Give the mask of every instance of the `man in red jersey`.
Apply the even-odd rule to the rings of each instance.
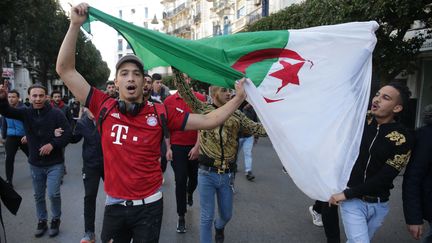
[[[115,83],[119,91],[119,99],[113,99],[106,94],[90,86],[86,80],[77,72],[75,65],[76,41],[79,34],[80,27],[87,18],[88,4],[82,3],[72,8],[70,26],[59,52],[56,69],[61,78],[78,100],[85,103],[96,117],[104,117],[103,122],[98,123],[104,155],[105,181],[104,187],[107,197],[101,236],[103,242],[109,242],[112,238],[116,242],[130,242],[131,238],[135,242],[158,242],[162,218],[163,204],[160,188],[162,183],[162,174],[158,160],[160,156],[160,144],[163,134],[157,109],[158,104],[154,104],[143,99],[144,69],[142,62],[135,55],[126,55],[118,61],[116,68]],[[167,107],[166,123],[169,130],[187,130],[212,129],[223,123],[238,107],[246,97],[243,86],[244,78],[236,86],[236,97],[218,109],[205,115],[195,114],[190,114],[184,110]]]
[[[177,231],[179,233],[186,233],[186,228],[185,222],[186,204],[192,207],[193,201],[193,193],[197,187],[198,167],[199,143],[198,131],[173,131],[170,135],[172,155],[173,159],[171,163],[174,172],[176,185],[175,190],[178,216]],[[191,110],[177,91],[174,95],[168,96],[163,103],[168,107],[178,108],[187,112],[193,112]],[[206,102],[206,97],[197,92],[193,92],[196,97],[202,102]],[[186,83],[190,83],[191,79],[187,74],[183,74]]]

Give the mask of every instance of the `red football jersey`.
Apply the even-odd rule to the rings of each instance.
[[[108,107],[106,117],[102,123],[101,138],[104,161],[104,174],[105,172],[104,184],[105,192],[111,197],[131,200],[142,199],[155,193],[160,187],[162,183],[162,173],[159,160],[160,158],[160,146],[163,136],[162,126],[160,125],[152,102],[147,102],[137,116],[126,115],[121,113],[117,106],[117,100],[112,98],[108,98],[108,95],[99,90],[92,88],[87,99],[86,105],[95,116],[98,121],[100,111],[104,107]],[[172,109],[167,107],[167,127],[171,130],[183,130],[187,120],[189,113],[183,110]]]
[[[178,130],[174,131],[170,131],[170,140],[171,144],[188,146],[192,146],[195,145],[197,138],[197,131],[181,131]],[[165,106],[168,107],[176,109],[184,110],[184,111],[192,113],[191,109],[188,106],[184,100],[179,96],[178,92],[173,95],[167,97],[164,102]],[[206,97],[198,92],[194,92],[194,94],[197,98],[203,102],[206,102]]]

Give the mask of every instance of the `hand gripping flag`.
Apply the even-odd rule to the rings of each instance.
[[[376,42],[374,31],[379,27],[376,22],[358,22],[296,30],[241,33],[192,41],[178,38],[136,26],[92,8],[89,11],[90,20],[99,20],[114,28],[127,40],[137,56],[142,59],[147,69],[159,66],[173,66],[195,79],[219,86],[233,87],[236,79],[246,76],[253,81],[245,86],[249,102],[252,104],[265,128],[281,161],[298,187],[311,198],[327,201],[331,195],[345,189],[354,163],[358,155],[370,90],[372,55]],[[89,25],[85,25],[85,29],[89,30]]]

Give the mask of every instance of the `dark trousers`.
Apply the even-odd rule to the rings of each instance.
[[[84,167],[82,173],[83,180],[85,192],[84,201],[84,216],[85,232],[95,232],[95,219],[96,205],[96,201],[100,179],[104,180],[104,171],[102,166],[94,168]]]
[[[173,154],[173,160],[171,163],[174,172],[175,178],[175,188],[177,207],[177,212],[179,216],[184,216],[186,212],[186,207],[187,193],[192,195],[195,190],[197,186],[198,160],[189,160],[188,155],[193,146],[172,145],[171,147]]]
[[[313,206],[313,208],[316,212],[321,214],[323,224],[327,241],[329,243],[340,243],[340,233],[339,222],[338,207],[335,205],[329,206],[329,203],[320,201],[317,200]]]
[[[163,200],[162,199],[149,204],[137,206],[109,205],[105,207],[103,226],[101,235],[101,239],[103,243],[109,242],[112,238],[114,243],[130,243],[132,238],[134,243],[155,243],[159,241],[159,238],[162,220],[163,210]]]
[[[18,148],[22,148],[21,149],[27,156],[28,158],[28,148],[26,144],[22,144],[21,141],[22,136],[8,136],[6,137],[5,146],[6,160],[5,162],[6,180],[10,182],[12,182],[14,169],[14,164],[15,158]]]

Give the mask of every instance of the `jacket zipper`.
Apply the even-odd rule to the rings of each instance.
[[[370,163],[371,157],[371,149],[379,133],[379,124],[377,127],[377,130],[375,135],[372,141],[370,146],[369,147],[369,155],[366,167],[364,173],[364,182],[366,182],[367,172],[368,167]]]

